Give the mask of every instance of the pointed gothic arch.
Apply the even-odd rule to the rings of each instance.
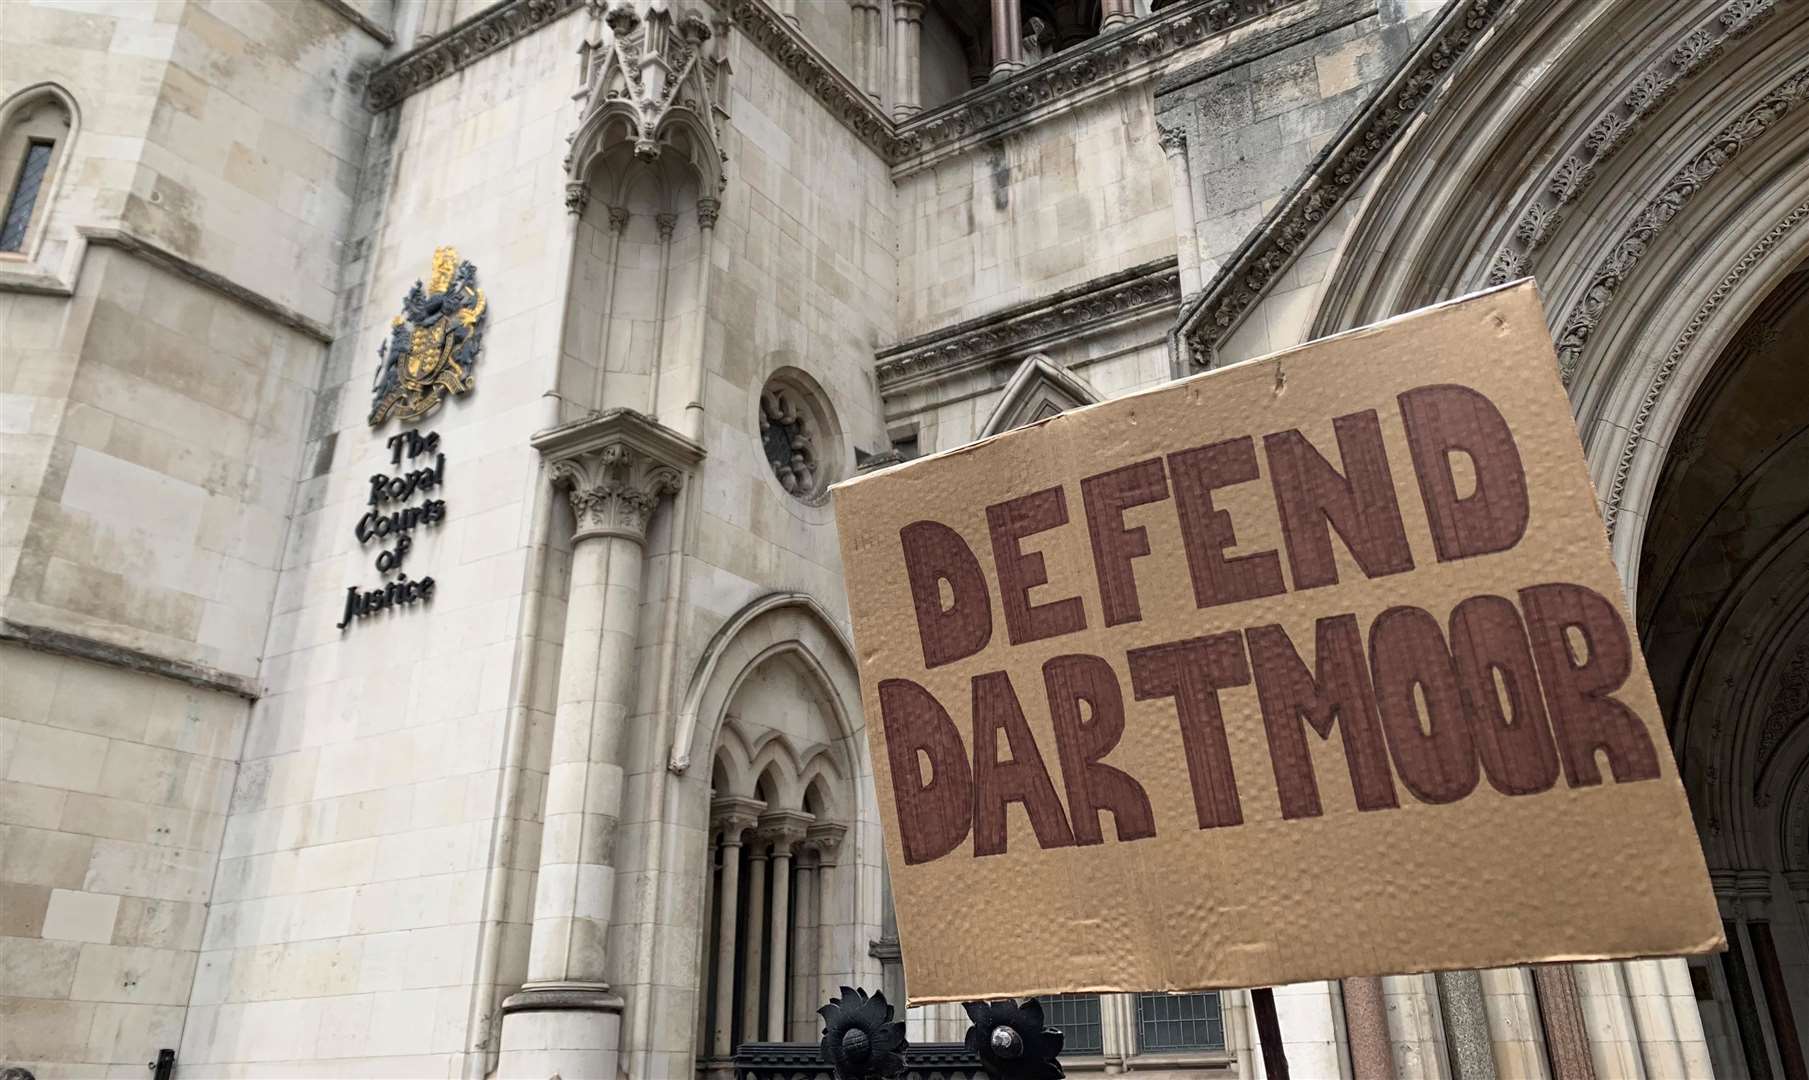
[[[977,437],[984,438],[1049,418],[1068,410],[1104,400],[1085,380],[1061,367],[1045,354],[1037,353],[1027,357],[1014,372]]]

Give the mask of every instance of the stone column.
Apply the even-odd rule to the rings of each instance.
[[[892,50],[894,90],[893,118],[901,122],[920,111],[920,87],[921,83],[920,54],[921,25],[925,0],[892,0],[894,27]]]
[[[1452,1080],[1496,1080],[1496,1071],[1492,1053],[1492,1044],[1483,997],[1480,976],[1473,970],[1436,973],[1435,980],[1439,994]]]
[[[743,833],[754,825],[758,811],[764,804],[754,800],[727,796],[712,802],[712,828],[721,832],[722,868],[721,872],[716,963],[716,995],[711,1044],[712,1056],[721,1059],[730,1057],[734,1052],[733,1033],[734,972],[737,943],[740,851]]]
[[[991,8],[992,60],[989,81],[999,81],[1009,77],[1024,67],[1020,7],[1020,0],[992,0]]]
[[[1159,127],[1159,143],[1169,161],[1181,291],[1183,298],[1197,293],[1202,285],[1198,251],[1198,240],[1184,130]]]
[[[838,990],[834,934],[841,921],[830,916],[833,910],[832,893],[838,850],[846,831],[846,825],[824,822],[811,825],[806,837],[819,853],[817,877],[817,992],[815,996],[822,1001],[828,1001]]]
[[[771,872],[773,883],[770,922],[771,931],[769,975],[767,997],[767,1041],[778,1042],[786,1040],[786,985],[789,950],[791,857],[796,844],[803,838],[811,816],[795,811],[773,811],[760,818],[760,837],[771,845]]]
[[[1584,1014],[1573,969],[1564,963],[1531,966],[1548,1056],[1554,1080],[1597,1080],[1585,1023]]]
[[[790,963],[786,982],[789,999],[786,1032],[786,1041],[808,1041],[813,1034],[820,1034],[821,1026],[811,1007],[816,984],[814,969],[816,953],[818,867],[813,852],[805,847],[798,851],[793,870],[795,884],[790,933]]]
[[[1382,982],[1378,976],[1342,979],[1343,1001],[1353,1080],[1394,1080],[1395,1074]]]
[[[768,854],[757,838],[749,850],[749,869],[746,961],[742,986],[742,1013],[740,1030],[745,1034],[761,1031],[762,974],[764,940],[766,936],[765,905],[767,892],[766,877]]]
[[[852,11],[852,27],[854,42],[854,80],[860,89],[874,102],[881,101],[884,48],[879,0],[850,0]]]
[[[1102,9],[1103,15],[1100,32],[1104,33],[1133,21],[1135,17],[1135,0],[1102,0]]]
[[[575,525],[567,607],[525,984],[502,1003],[501,1076],[615,1075],[620,1039],[622,1000],[609,990],[607,945],[615,888],[615,837],[621,812],[625,725],[635,701],[635,654],[644,544],[648,525],[661,498],[678,490],[686,471],[704,455],[701,448],[636,413],[618,408],[541,433],[530,440],[548,462],[548,474],[570,497]]]

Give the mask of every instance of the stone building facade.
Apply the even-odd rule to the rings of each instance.
[[[1708,856],[1732,948],[1721,956],[1348,980],[1276,989],[1295,1077],[1803,1078],[1809,1011],[1809,374],[1809,4],[1791,0],[504,0],[16,0],[0,13],[0,1063],[47,1077],[136,1076],[167,1047],[179,1077],[685,1077],[717,1074],[742,1039],[814,1039],[817,1005],[843,982],[903,992],[827,486],[867,466],[945,450],[1049,415],[1529,274],[1538,278],[1598,491]],[[1070,1072],[1261,1078],[1246,993],[1062,997]],[[957,1009],[912,1009],[913,1039],[960,1038]]]

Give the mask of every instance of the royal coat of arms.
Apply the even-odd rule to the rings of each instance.
[[[375,427],[394,415],[405,421],[417,420],[434,411],[448,394],[460,394],[475,386],[472,371],[480,355],[485,324],[486,299],[476,283],[476,271],[472,262],[460,260],[454,247],[440,247],[434,253],[431,279],[425,287],[418,279],[403,301],[403,311],[393,319],[389,336],[379,350],[380,363],[373,386],[373,403],[368,422]]]

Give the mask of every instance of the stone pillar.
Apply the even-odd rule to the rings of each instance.
[[[1135,17],[1135,0],[1102,0],[1102,8],[1103,16],[1100,28],[1102,34],[1133,21]]]
[[[1473,970],[1438,972],[1435,977],[1438,992],[1452,1080],[1497,1080],[1492,1051],[1492,1044],[1483,997],[1480,976]]]
[[[989,81],[999,81],[1009,77],[1024,67],[1020,7],[1020,0],[992,0],[991,8],[992,60]]]
[[[702,449],[637,413],[616,409],[541,433],[531,441],[548,462],[549,475],[570,497],[575,525],[568,597],[527,968],[523,989],[502,1002],[500,1076],[615,1075],[623,1001],[609,990],[607,945],[615,887],[615,845],[624,781],[623,751],[626,720],[635,704],[635,656],[643,551],[647,527],[661,498],[678,490],[686,471],[704,455]]]
[[[816,955],[818,865],[814,861],[814,854],[807,847],[799,849],[794,866],[795,887],[790,937],[790,964],[786,983],[789,1002],[786,1031],[786,1041],[809,1041],[813,1035],[820,1035],[821,1025],[810,1006],[817,986],[814,970]]]
[[[903,121],[919,112],[921,76],[920,45],[924,0],[891,0],[894,22],[892,49],[894,85],[893,119]]]
[[[1536,991],[1549,1062],[1554,1080],[1597,1080],[1575,976],[1571,966],[1562,964],[1534,965],[1531,969]]]
[[[874,102],[881,101],[884,48],[879,0],[850,0],[852,11],[852,29],[855,54],[854,63],[854,82]]]
[[[765,904],[767,894],[766,875],[768,856],[762,844],[757,840],[749,850],[749,865],[746,963],[742,983],[742,1013],[740,1030],[744,1033],[758,1033],[761,1029],[761,1003],[763,999],[762,971],[766,933]]]
[[[711,1043],[712,1056],[719,1059],[729,1058],[734,1050],[733,1035],[734,971],[737,946],[740,852],[743,834],[754,825],[758,811],[764,804],[754,800],[726,796],[712,802],[712,829],[721,833],[722,868],[720,882],[716,963],[716,995]]]
[[[838,849],[846,832],[846,825],[824,822],[811,825],[806,837],[819,853],[817,880],[817,961],[816,965],[817,985],[816,997],[821,1001],[828,1001],[838,990],[838,966],[835,951],[835,933],[841,924],[840,913],[834,910],[832,898]]]
[[[761,816],[759,836],[771,845],[771,874],[773,882],[770,921],[771,932],[767,1008],[766,1041],[785,1041],[788,1016],[786,1008],[786,984],[789,953],[791,860],[794,848],[804,836],[811,816],[795,811],[774,811]]]
[[[1378,976],[1342,979],[1343,1003],[1353,1080],[1394,1080],[1395,1076],[1382,982]]]
[[[422,0],[422,13],[416,38],[416,45],[423,44],[444,34],[454,23],[453,15],[455,0]]]
[[[1187,161],[1185,132],[1180,129],[1158,127],[1159,144],[1169,160],[1181,291],[1183,298],[1197,293],[1202,285],[1198,251],[1199,245],[1192,198],[1191,179]]]

